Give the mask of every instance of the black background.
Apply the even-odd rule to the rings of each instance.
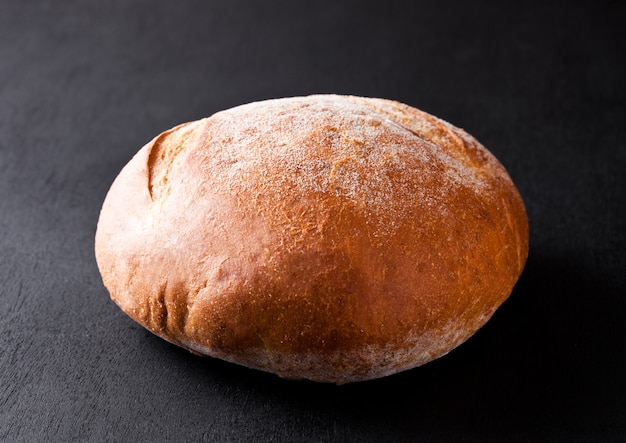
[[[527,441],[626,441],[626,283],[626,210],[626,72],[625,3],[616,1],[561,2],[363,1],[14,1],[0,0],[0,440],[5,441]],[[526,202],[531,228],[531,251],[527,266],[511,297],[480,332],[449,355],[420,368],[380,380],[339,386],[289,381],[208,358],[198,358],[149,334],[126,317],[109,299],[99,277],[93,253],[93,239],[101,203],[116,174],[141,146],[161,131],[235,105],[261,99],[326,92],[393,98],[434,114],[470,131],[505,164]]]

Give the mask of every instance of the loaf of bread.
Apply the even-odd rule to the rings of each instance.
[[[291,378],[340,383],[375,379],[418,366],[450,352],[479,329],[510,294],[524,266],[528,251],[528,223],[523,201],[503,166],[479,142],[462,130],[424,112],[394,101],[348,96],[320,95],[257,102],[219,112],[208,118],[180,125],[161,134],[141,149],[119,174],[104,201],[96,233],[96,259],[105,285],[115,303],[134,320],[163,339],[192,351]]]

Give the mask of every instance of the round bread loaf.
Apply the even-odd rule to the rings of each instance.
[[[389,100],[347,96],[321,95],[263,101],[240,106],[166,131],[144,146],[118,175],[105,200],[96,232],[96,256],[102,278],[114,301],[135,321],[164,339],[192,351],[291,378],[340,383],[371,379],[413,368],[445,354],[475,333],[510,294],[526,262],[528,250],[528,223],[522,199],[502,165],[482,145],[464,131],[417,109]]]

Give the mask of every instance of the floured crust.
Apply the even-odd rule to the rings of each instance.
[[[435,117],[391,100],[322,95],[249,103],[167,131],[143,147],[118,176],[104,201],[96,236],[96,256],[103,280],[114,301],[132,318],[162,338],[194,351],[292,378],[341,383],[376,378],[421,365],[450,351],[478,330],[509,295],[524,266],[528,251],[528,224],[522,199],[501,164],[469,134]]]

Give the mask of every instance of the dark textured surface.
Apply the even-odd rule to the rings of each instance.
[[[544,441],[624,441],[626,437],[626,283],[626,72],[625,3],[610,1],[524,3],[516,8],[499,2],[318,2],[16,1],[0,0],[0,441]],[[338,387],[288,381],[182,351],[143,331],[109,301],[93,258],[93,238],[100,205],[117,172],[144,143],[163,130],[231,106],[260,99],[318,92],[346,93],[395,99],[437,115],[469,131],[485,144],[509,170],[527,204],[531,228],[531,251],[527,267],[511,298],[476,336],[447,356],[423,367],[381,380]]]

